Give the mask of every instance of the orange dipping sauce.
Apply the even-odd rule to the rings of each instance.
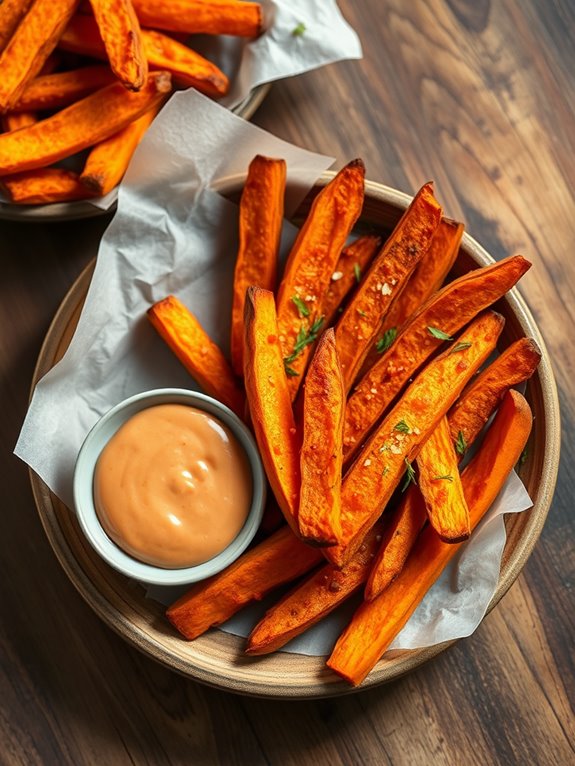
[[[94,500],[99,520],[109,537],[128,554],[146,563],[170,569],[193,566],[205,562],[223,550],[239,533],[249,513],[253,491],[250,467],[245,452],[229,428],[212,415],[196,408],[178,404],[162,404],[145,409],[128,420],[109,441],[99,457],[94,477]]]

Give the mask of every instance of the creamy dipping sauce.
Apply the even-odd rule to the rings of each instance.
[[[99,457],[94,477],[94,500],[99,520],[109,537],[126,552],[143,562],[166,568],[181,568],[203,563],[222,551],[239,533],[248,515],[252,499],[252,477],[246,453],[227,426],[210,414],[195,408],[178,404],[166,404],[151,407],[140,412],[127,421],[110,440]]]

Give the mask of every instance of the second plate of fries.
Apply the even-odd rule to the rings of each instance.
[[[533,501],[532,510],[506,518],[507,540],[492,608],[515,580],[539,536],[552,496],[559,458],[559,414],[553,374],[542,339],[529,310],[513,286],[530,264],[519,255],[496,263],[458,224],[446,218],[428,183],[413,197],[365,180],[358,160],[336,174],[326,174],[304,201],[294,221],[302,227],[273,298],[274,273],[268,273],[261,286],[252,288],[254,253],[242,261],[242,248],[254,245],[242,237],[236,272],[237,306],[234,301],[229,384],[202,378],[204,388],[243,412],[245,395],[270,483],[286,524],[260,544],[279,550],[283,581],[316,570],[270,613],[246,640],[209,627],[231,616],[226,591],[237,603],[243,597],[232,575],[196,587],[168,609],[169,624],[160,605],[146,598],[140,587],[108,568],[87,545],[72,514],[35,475],[32,482],[39,512],[51,543],[72,581],[104,620],[147,654],[198,681],[248,694],[293,698],[339,695],[394,679],[440,652],[446,644],[418,650],[384,651],[436,574],[469,535],[515,464]],[[365,600],[329,659],[275,651],[302,627],[293,618],[312,594],[312,622],[351,591],[363,591]],[[51,368],[65,350],[91,277],[87,271],[71,290],[49,332],[38,363],[35,381]],[[149,308],[152,324],[190,370],[194,371],[194,350],[185,345],[194,317],[170,296]],[[253,203],[263,192],[253,180],[265,179],[269,237],[275,239],[282,209],[271,203],[282,184],[282,167],[257,157],[262,166],[248,181],[240,212],[247,233]],[[477,452],[460,474],[458,464],[499,404],[498,414]],[[269,585],[274,576],[255,547],[246,566]],[[222,191],[237,198],[244,185],[233,182]],[[386,504],[395,511],[385,525],[377,518]],[[526,379],[525,395],[505,392]],[[319,249],[323,252],[312,268],[302,268]],[[245,388],[237,382],[232,369],[245,377]],[[496,346],[501,355],[485,368]]]

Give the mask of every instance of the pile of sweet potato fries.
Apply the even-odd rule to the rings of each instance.
[[[430,183],[423,186],[386,240],[367,234],[347,243],[363,208],[364,166],[358,159],[348,164],[318,193],[294,243],[276,290],[286,170],[284,161],[258,156],[251,162],[240,204],[240,243],[235,270],[231,330],[231,366],[187,308],[172,295],[150,307],[148,314],[153,325],[201,386],[252,424],[272,492],[287,524],[272,532],[273,508],[267,511],[264,525],[269,535],[223,572],[195,586],[167,610],[167,618],[188,640],[196,637],[275,588],[308,574],[264,616],[248,638],[246,650],[251,656],[275,651],[363,587],[365,598],[328,658],[329,668],[358,685],[378,661],[435,580],[489,508],[524,449],[533,421],[528,403],[513,387],[531,376],[541,358],[536,343],[527,337],[514,342],[489,363],[504,325],[503,316],[488,308],[515,285],[531,264],[519,254],[444,283],[458,253],[464,226],[445,218]],[[480,433],[484,440],[461,472],[459,463]],[[484,425],[495,411],[496,416],[484,436]]]
[[[192,87],[215,99],[227,94],[229,82],[222,70],[181,42],[193,33],[255,37],[262,31],[262,11],[259,3],[236,0],[95,0],[5,0],[0,5],[0,113],[4,132],[0,134],[0,188],[13,203],[28,204],[68,201],[104,195],[119,183],[140,139],[174,87]],[[88,155],[81,173],[52,165],[89,147]]]

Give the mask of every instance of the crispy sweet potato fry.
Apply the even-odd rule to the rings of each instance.
[[[376,525],[367,536],[365,541],[346,566],[340,569],[332,564],[328,564],[319,569],[267,611],[263,619],[254,627],[247,641],[246,653],[252,655],[260,655],[272,652],[282,647],[290,640],[303,632],[326,616],[357,591],[367,578],[381,531],[380,526]]]
[[[42,75],[35,78],[24,89],[20,98],[13,108],[13,112],[21,112],[33,109],[54,109],[66,106],[115,81],[116,78],[108,66],[98,64],[64,72]]]
[[[140,141],[159,110],[159,104],[114,135],[93,147],[89,154],[80,177],[80,182],[91,192],[101,196],[106,194],[117,186],[120,182]]]
[[[13,203],[22,204],[43,204],[84,199],[94,196],[79,181],[77,173],[61,168],[43,168],[17,174],[13,176],[5,176],[0,179],[0,187]]]
[[[290,399],[278,335],[277,320],[272,292],[256,287],[250,287],[247,292],[245,306],[244,371],[245,387],[255,434],[266,473],[279,506],[294,532],[298,533],[297,516],[301,479],[299,460],[299,442]]]
[[[458,468],[459,463],[451,437],[447,417],[444,416],[423,446],[417,458],[419,473],[418,485],[424,499],[430,523],[442,540],[449,543],[463,542],[470,535],[469,514],[461,483],[461,479]]]
[[[311,346],[316,339],[323,322],[320,312],[321,299],[327,288],[346,240],[359,216],[363,205],[365,168],[361,160],[354,160],[344,167],[318,194],[290,252],[279,288],[277,309],[279,334],[288,377],[288,384],[292,399],[296,396],[307,362]]]
[[[356,287],[369,264],[382,245],[381,237],[374,235],[362,235],[344,249],[337,263],[329,285],[323,299],[320,314],[324,316],[324,327],[331,326],[343,302],[349,293]]]
[[[192,640],[212,627],[220,624],[229,618],[249,602],[262,599],[264,595],[280,585],[287,583],[308,572],[323,559],[320,552],[298,540],[286,525],[269,538],[245,553],[226,569],[207,580],[199,583],[168,608],[166,615],[170,622],[185,638]]]
[[[418,192],[374,261],[336,325],[336,341],[345,382],[346,392],[350,389],[392,303],[401,292],[416,265],[426,253],[432,238],[441,220],[441,207],[434,197],[432,184],[426,184]]]
[[[175,83],[184,87],[194,87],[206,95],[216,98],[227,93],[229,82],[225,74],[214,64],[176,40],[153,30],[143,29],[141,32],[145,54],[151,69],[159,69],[170,73]],[[59,43],[59,47],[70,52],[106,59],[106,51],[96,23],[92,17],[76,15],[64,30]]]
[[[521,338],[511,345],[469,385],[455,404],[449,414],[449,422],[452,439],[456,443],[469,446],[475,439],[508,389],[530,378],[536,369],[541,357],[541,353],[535,341],[530,338]]]
[[[361,446],[373,424],[381,417],[408,380],[434,351],[444,342],[438,334],[453,335],[480,311],[486,308],[508,291],[529,268],[531,263],[518,254],[490,266],[474,270],[449,284],[429,300],[404,327],[401,333],[389,349],[360,381],[348,400],[344,430],[344,459],[349,460]]]
[[[120,83],[115,83],[100,90],[48,118],[17,132],[0,135],[0,176],[45,166],[101,141],[117,132],[145,112],[162,102],[171,89],[170,76],[167,72],[155,72],[150,74],[146,85],[137,93],[127,92]]]
[[[301,537],[308,542],[318,545],[335,545],[340,534],[342,455],[342,444],[345,395],[343,380],[336,347],[334,330],[330,328],[324,332],[319,341],[307,373],[304,388],[303,423],[303,438],[300,457],[301,477],[301,488],[298,521]]]
[[[447,418],[452,438],[460,461],[473,443],[507,391],[511,386],[521,382],[532,375],[540,359],[540,353],[533,339],[524,338],[515,342],[505,351],[470,384],[449,412]],[[427,518],[424,500],[417,486],[410,486],[383,533],[382,542],[370,575],[369,592],[374,597],[385,589],[400,572],[412,547]]]
[[[363,603],[355,613],[349,625],[339,638],[327,663],[330,668],[354,685],[360,684],[384,653],[445,567],[459,549],[461,544],[448,544],[441,541],[430,525],[421,534],[402,572],[387,590],[374,601]],[[471,525],[474,529],[497,495],[521,453],[531,430],[532,414],[526,400],[515,391],[510,391],[506,396],[480,450],[461,475],[470,511]]]
[[[37,114],[31,110],[26,112],[12,113],[12,112],[2,115],[2,127],[5,132],[15,131],[28,126],[35,124],[38,120]]]
[[[148,64],[144,49],[139,21],[134,10],[131,0],[90,0],[95,20],[101,35],[112,70],[127,89],[136,91],[141,89],[145,82],[148,72]]]
[[[11,38],[19,23],[26,13],[33,0],[3,0],[0,9],[0,52],[4,49],[6,45]]]
[[[278,255],[283,218],[286,172],[286,164],[284,160],[257,155],[250,164],[239,207],[239,246],[234,275],[231,328],[231,356],[233,369],[239,377],[243,374],[244,308],[247,288],[252,285],[273,291],[276,287]]]
[[[421,447],[471,377],[493,350],[504,323],[503,317],[493,312],[486,312],[476,319],[459,338],[460,350],[450,349],[430,362],[417,377],[373,434],[344,478],[342,486],[341,540],[338,545],[324,549],[325,556],[335,564],[342,565],[351,557],[382,512],[407,468],[408,479],[412,470],[411,463],[416,457]]]
[[[391,308],[385,319],[383,327],[384,331],[391,327],[400,328],[442,285],[456,259],[465,225],[443,217],[432,239],[427,256],[418,263],[405,289]]]
[[[27,83],[39,73],[46,60],[57,44],[61,34],[79,4],[79,0],[35,0],[17,27],[0,56],[0,70],[2,74],[0,81],[0,111],[7,111],[17,102]]]
[[[172,0],[168,3],[163,0],[133,0],[138,17],[144,26],[178,32],[234,35],[254,38],[262,32],[262,10],[260,4],[253,2],[238,2],[238,0]]]
[[[194,315],[174,296],[170,295],[151,306],[147,313],[150,322],[190,374],[208,394],[221,401],[241,417],[244,411],[244,396],[233,375],[232,371],[219,346],[211,340]]]

